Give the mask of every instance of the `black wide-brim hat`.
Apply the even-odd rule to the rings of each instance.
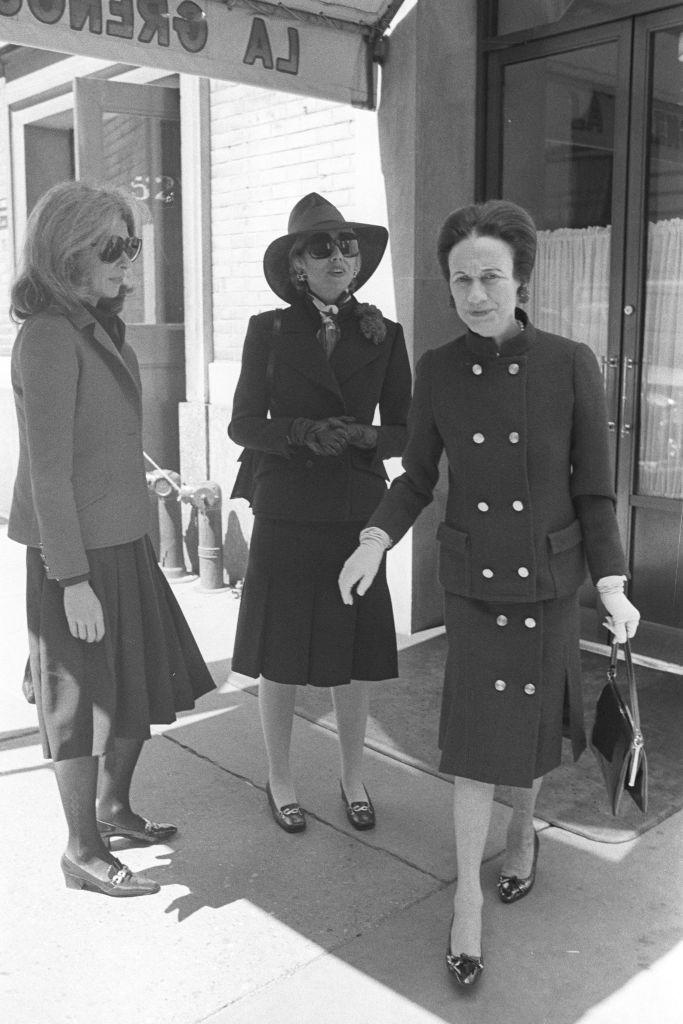
[[[276,295],[290,304],[299,295],[290,278],[289,253],[297,239],[317,232],[334,231],[344,228],[354,232],[358,238],[361,257],[361,266],[356,279],[355,289],[360,288],[374,273],[382,258],[388,241],[388,230],[382,226],[345,220],[337,208],[317,193],[309,193],[294,206],[289,218],[287,234],[276,239],[267,247],[263,261],[264,274],[269,285]]]

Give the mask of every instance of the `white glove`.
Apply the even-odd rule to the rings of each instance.
[[[360,532],[360,544],[344,564],[338,579],[339,588],[343,603],[349,605],[353,604],[353,589],[355,585],[358,596],[363,596],[372,584],[381,564],[384,553],[391,545],[391,539],[386,533],[378,528],[368,528]]]
[[[627,638],[633,637],[636,633],[641,614],[623,593],[623,577],[605,577],[597,582],[597,588],[602,602],[607,612],[607,618],[602,624],[612,632],[617,643],[624,643]]]

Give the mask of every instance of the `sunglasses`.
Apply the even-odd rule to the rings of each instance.
[[[104,263],[110,264],[118,261],[125,252],[130,261],[134,262],[141,252],[142,246],[142,239],[135,236],[129,236],[125,238],[120,236],[111,236],[107,241],[102,249],[98,254],[100,260]]]
[[[322,259],[329,258],[337,247],[343,257],[348,257],[359,255],[359,246],[357,237],[352,232],[340,232],[336,238],[325,232],[312,235],[305,243],[304,249],[313,259]]]

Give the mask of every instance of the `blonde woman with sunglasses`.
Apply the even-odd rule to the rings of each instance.
[[[27,547],[27,611],[30,653],[24,689],[36,704],[44,755],[52,760],[68,829],[68,842],[60,863],[67,886],[120,898],[158,893],[159,884],[128,869],[108,849],[112,837],[144,844],[167,842],[177,831],[176,826],[149,821],[130,807],[130,782],[144,742],[150,735],[150,723],[168,723],[215,685],[159,566],[147,534],[149,509],[142,449],[140,376],[135,354],[125,338],[125,325],[118,315],[130,286],[130,267],[141,251],[130,203],[116,191],[70,182],[54,186],[40,199],[29,218],[22,265],[11,292],[11,315],[21,326],[12,352],[12,380],[19,428],[20,454],[8,529],[11,538]]]
[[[335,580],[342,565],[356,546],[359,531],[386,491],[385,459],[402,454],[412,378],[401,326],[384,318],[378,308],[356,300],[354,292],[368,281],[382,258],[389,236],[382,226],[347,221],[324,197],[312,192],[294,205],[286,234],[269,244],[264,257],[264,274],[271,288],[289,306],[250,318],[228,434],[246,453],[233,495],[249,498],[255,517],[232,663],[233,670],[258,679],[261,717],[268,763],[267,796],[274,821],[287,832],[302,832],[307,820],[298,801],[289,758],[296,690],[299,685],[330,688],[335,709],[340,747],[340,785],[336,799],[339,810],[356,830],[375,826],[375,810],[363,780],[362,758],[369,697],[368,682],[397,676],[396,643],[391,602],[383,567],[362,601],[350,609],[342,603]]]

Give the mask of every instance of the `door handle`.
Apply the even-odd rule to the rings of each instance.
[[[625,418],[629,394],[630,379],[629,374],[635,370],[637,364],[631,357],[625,357],[622,366],[622,382],[620,404],[620,414],[621,428],[620,433],[623,438],[631,434],[633,427],[631,423],[626,422]]]
[[[612,406],[612,398],[617,378],[613,376],[611,381],[609,376],[618,370],[619,360],[617,356],[612,356],[608,357],[603,355],[601,358],[601,366],[604,388],[609,406]],[[610,432],[616,431],[616,424],[615,420],[608,420],[608,428]]]

